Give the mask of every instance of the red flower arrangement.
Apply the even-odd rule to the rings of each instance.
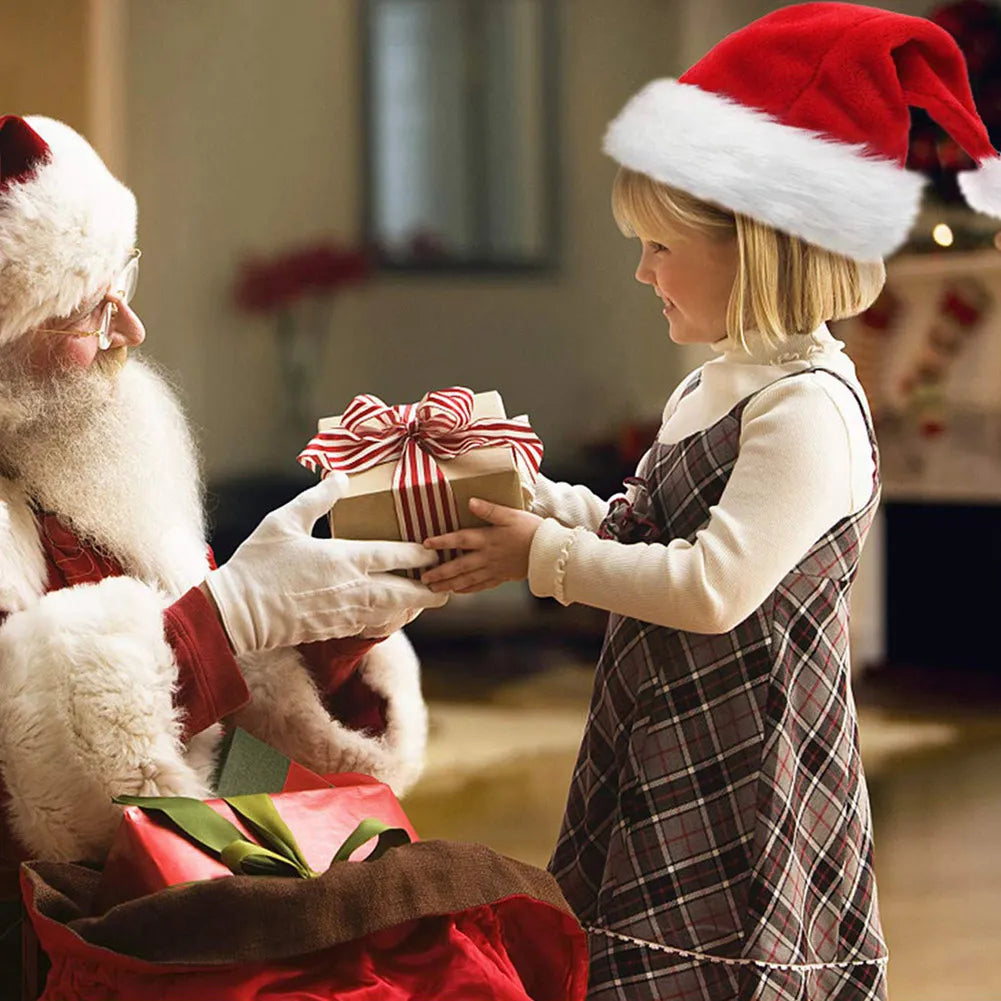
[[[372,268],[369,254],[363,249],[345,248],[331,242],[323,242],[292,250],[271,259],[250,258],[240,265],[235,288],[235,299],[238,306],[248,312],[271,313],[277,312],[289,306],[305,295],[331,295],[344,286],[362,283],[370,276]]]
[[[251,257],[240,264],[233,291],[235,304],[241,311],[273,317],[273,331],[276,338],[286,425],[291,440],[298,442],[315,421],[312,408],[321,356],[331,329],[331,316],[336,293],[342,288],[364,282],[372,272],[370,254],[364,249],[343,247],[329,240],[293,249],[268,259]]]

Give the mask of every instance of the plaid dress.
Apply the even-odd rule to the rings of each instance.
[[[878,464],[871,497],[864,509],[843,519],[826,532],[756,611],[727,634],[703,636],[611,614],[597,672],[589,716],[551,869],[590,935],[590,1001],[859,1001],[885,998],[886,951],[880,928],[872,863],[872,829],[849,678],[848,593],[879,495]],[[674,444],[654,444],[633,503],[614,502],[600,534],[623,542],[693,540],[723,492],[738,455],[742,414],[752,395],[713,425]],[[866,417],[874,458],[877,445]]]

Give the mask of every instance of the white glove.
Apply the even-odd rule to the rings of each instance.
[[[337,472],[304,491],[287,504],[270,513],[224,565],[206,575],[206,582],[236,654],[358,634],[385,636],[407,624],[424,608],[444,605],[447,595],[430,591],[425,585],[386,571],[424,567],[436,562],[436,553],[416,543],[320,539],[311,537],[312,525],[331,508],[344,491],[347,479]]]

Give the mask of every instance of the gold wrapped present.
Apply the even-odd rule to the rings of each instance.
[[[507,418],[499,392],[473,393],[462,386],[427,394],[419,403],[390,407],[374,396],[358,396],[341,416],[320,419],[317,435],[298,459],[309,468],[346,471],[350,486],[331,511],[331,531],[335,538],[420,541],[429,536],[485,523],[470,513],[467,503],[472,496],[517,509],[529,508],[543,447],[524,417]]]

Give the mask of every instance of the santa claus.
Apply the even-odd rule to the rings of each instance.
[[[24,857],[101,860],[118,821],[117,794],[207,796],[223,719],[239,724],[318,772],[365,771],[403,791],[421,771],[427,725],[415,654],[399,629],[423,608],[444,601],[420,584],[387,571],[427,565],[435,555],[415,544],[312,539],[311,526],[336,501],[343,482],[332,476],[268,516],[226,564],[216,570],[207,546],[198,463],[184,415],[172,391],[154,367],[129,355],[146,334],[129,301],[138,271],[135,199],[76,132],[53,119],[0,117],[0,757],[6,818],[0,848],[8,864]]]

